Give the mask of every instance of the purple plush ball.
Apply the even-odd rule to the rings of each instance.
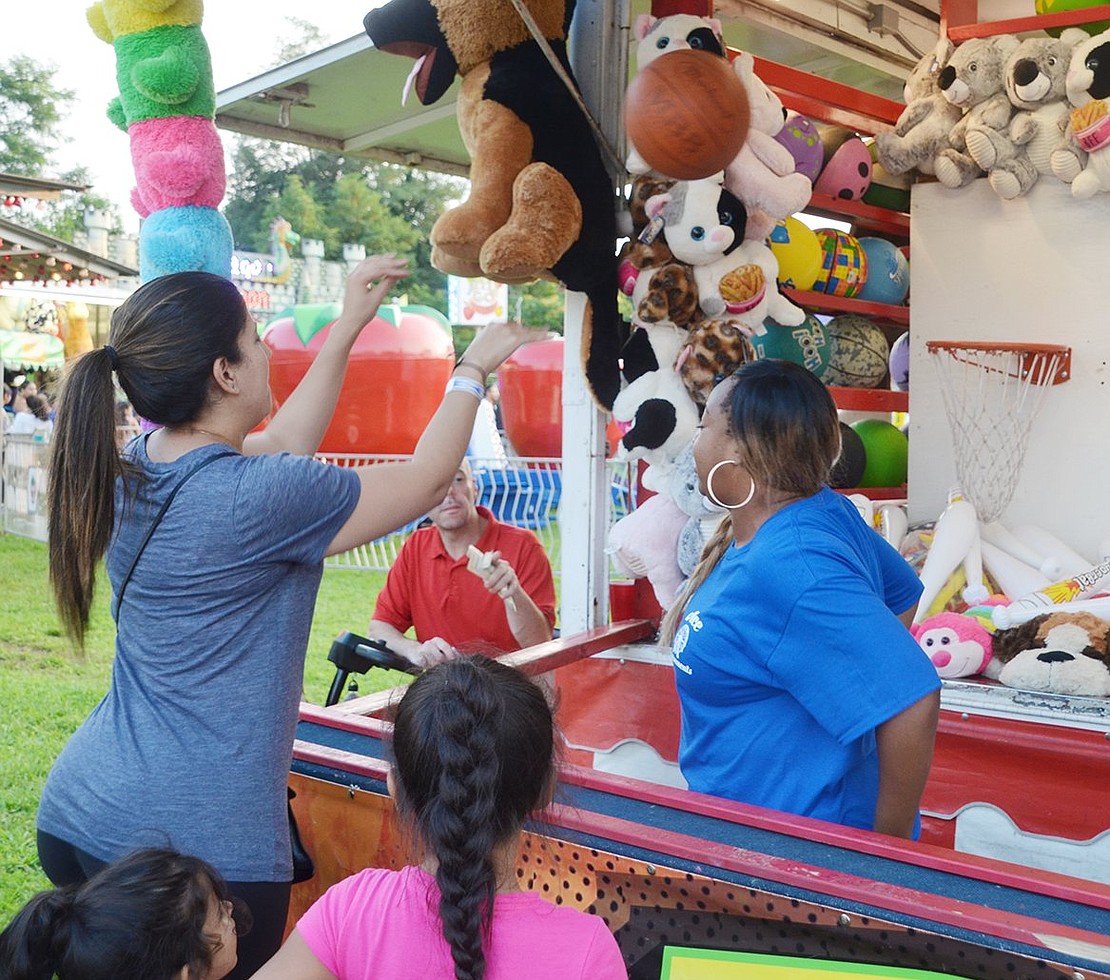
[[[788,114],[784,126],[774,138],[790,152],[795,161],[795,170],[809,178],[811,182],[816,180],[823,163],[823,150],[819,133],[815,124],[806,117],[792,111]]]
[[[908,331],[898,337],[892,345],[889,357],[889,371],[892,388],[901,391],[909,391],[910,343],[910,335]]]

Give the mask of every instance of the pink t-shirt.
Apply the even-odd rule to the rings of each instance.
[[[369,980],[386,976],[392,980],[454,978],[454,967],[438,914],[438,893],[433,876],[412,865],[401,870],[366,869],[332,886],[299,920],[296,930],[322,964],[341,980]],[[486,980],[574,980],[627,980],[627,974],[618,945],[602,919],[571,908],[556,906],[530,892],[496,895],[490,940],[486,944]]]

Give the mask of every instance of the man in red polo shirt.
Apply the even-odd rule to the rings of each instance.
[[[428,514],[434,526],[417,530],[408,539],[391,568],[377,603],[368,631],[371,637],[384,640],[397,652],[420,664],[430,665],[462,653],[482,653],[494,656],[550,640],[555,619],[555,592],[550,564],[538,538],[530,531],[498,522],[487,508],[476,506],[476,489],[469,464],[464,460],[444,501]],[[485,553],[494,552],[493,570],[483,577],[468,570],[468,549],[472,544]],[[415,627],[416,640],[403,636],[410,627]]]

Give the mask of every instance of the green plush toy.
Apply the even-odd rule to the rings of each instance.
[[[146,119],[191,116],[214,117],[215,95],[209,50],[199,25],[169,25],[137,33],[116,36],[113,43],[117,61],[117,81],[121,95],[109,103],[108,116],[115,125],[124,130],[133,123]]]
[[[120,36],[143,32],[157,27],[173,25],[183,26],[200,25],[203,14],[203,0],[101,0],[88,8],[86,15],[89,24],[96,36],[109,44]]]

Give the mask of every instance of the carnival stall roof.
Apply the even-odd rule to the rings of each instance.
[[[456,125],[456,82],[444,97],[431,106],[422,106],[414,95],[404,107],[399,99],[412,63],[377,50],[363,33],[228,88],[217,95],[216,122],[222,129],[464,176],[470,164]],[[860,90],[889,98],[900,98],[904,77],[923,49],[934,46],[939,22],[936,3],[899,2],[897,14],[889,4],[846,5],[832,0],[799,0],[788,9],[772,0],[717,0],[714,13],[722,22],[725,41],[729,45]],[[633,0],[629,17],[648,12],[651,6],[644,0]],[[885,26],[872,22],[874,8],[886,9]],[[580,17],[586,4],[578,3]]]
[[[17,223],[0,218],[0,283],[39,280],[46,282],[84,284],[97,280],[137,277],[138,270],[92,253],[71,243]]]

